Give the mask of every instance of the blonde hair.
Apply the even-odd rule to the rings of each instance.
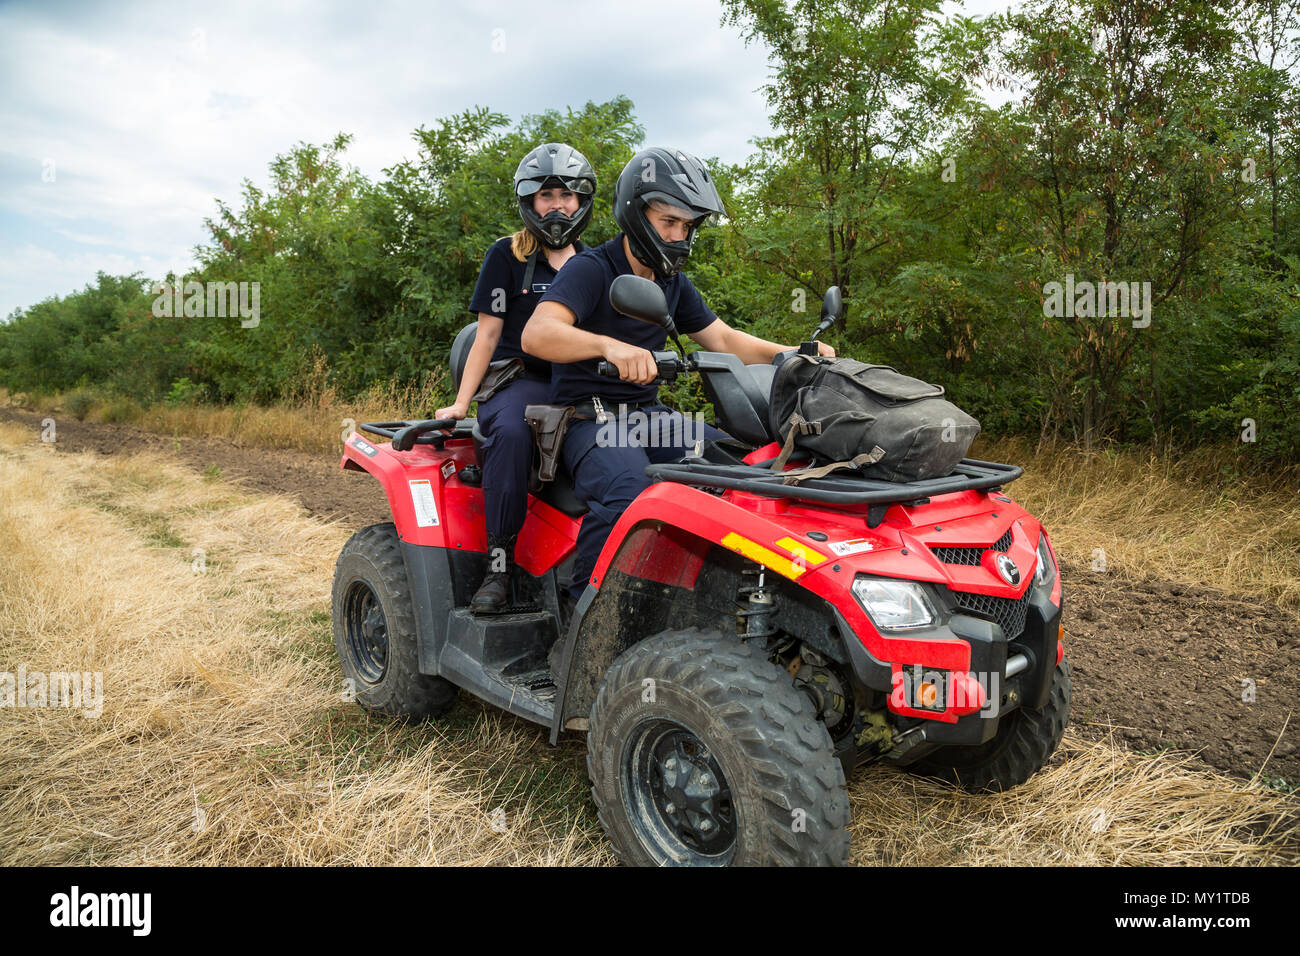
[[[511,252],[519,262],[525,262],[531,255],[538,250],[539,244],[537,239],[528,229],[519,229],[511,238]]]

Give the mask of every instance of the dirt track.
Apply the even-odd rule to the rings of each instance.
[[[1063,569],[1066,589],[1066,647],[1071,657],[1074,694],[1071,727],[1094,738],[1110,734],[1136,751],[1174,750],[1197,751],[1208,765],[1245,777],[1258,771],[1272,749],[1265,775],[1300,783],[1300,751],[1296,746],[1300,715],[1290,718],[1300,693],[1300,616],[1275,606],[1160,581],[1126,582],[1113,575],[1100,575],[1067,563]],[[199,470],[218,466],[223,477],[254,491],[292,495],[312,514],[358,527],[389,519],[386,501],[377,483],[365,475],[339,470],[339,456],[236,445],[223,439],[185,437],[176,439],[133,427],[59,420],[57,452],[133,453],[147,449],[171,455]],[[3,407],[0,417],[39,430],[41,415]],[[1243,702],[1243,680],[1255,681],[1255,702]]]

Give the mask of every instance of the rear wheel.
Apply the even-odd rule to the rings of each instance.
[[[1003,718],[993,739],[979,746],[953,746],[940,748],[904,767],[908,772],[944,779],[972,792],[1000,792],[1022,784],[1044,766],[1062,739],[1069,714],[1071,687],[1068,659],[1063,659],[1055,670],[1050,695],[1046,704],[1040,711],[1021,708]]]
[[[332,598],[334,641],[344,676],[357,702],[370,711],[391,716],[419,719],[442,714],[453,705],[457,688],[445,679],[419,673],[415,621],[406,569],[393,523],[372,524],[353,535],[345,545],[336,564]]]
[[[620,859],[628,865],[839,865],[847,861],[849,809],[842,767],[834,755],[831,739],[808,697],[758,649],[720,633],[695,628],[658,633],[623,653],[605,675],[592,708],[588,738],[588,769],[599,817]]]

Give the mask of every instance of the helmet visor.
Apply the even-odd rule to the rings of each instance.
[[[643,193],[641,197],[646,208],[656,203],[668,207],[668,211],[677,216],[691,219],[695,228],[705,225],[715,225],[718,220],[718,214],[709,210],[692,207],[687,208],[679,198],[669,193],[656,191]]]
[[[588,178],[564,178],[551,176],[545,179],[537,179],[523,180],[518,183],[516,189],[517,195],[521,197],[532,195],[544,188],[563,188],[582,195],[591,195],[594,191],[594,184]]]

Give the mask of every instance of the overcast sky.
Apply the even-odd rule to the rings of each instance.
[[[720,8],[711,0],[657,0],[648,4],[545,0],[314,2],[6,2],[0,0],[0,318],[52,295],[65,295],[91,283],[97,270],[155,278],[188,268],[218,198],[235,205],[243,178],[265,185],[268,162],[299,141],[322,143],[340,131],[355,135],[345,159],[371,178],[415,151],[412,130],[474,105],[485,105],[512,117],[628,95],[651,143],[669,144],[735,163],[751,153],[750,138],[771,133],[760,88],[768,73],[766,49],[745,46],[734,28],[720,26]],[[1006,7],[1006,0],[969,0],[961,5],[969,15]]]

